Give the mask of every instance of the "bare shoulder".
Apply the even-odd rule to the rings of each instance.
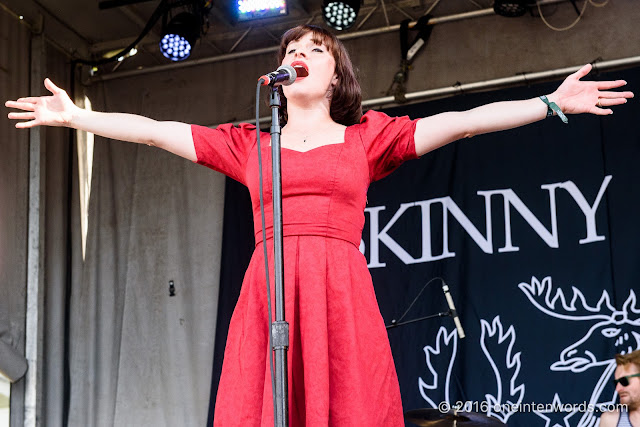
[[[609,411],[603,413],[600,418],[600,422],[599,426],[602,427],[614,427],[617,425],[619,418],[619,412],[617,411]]]

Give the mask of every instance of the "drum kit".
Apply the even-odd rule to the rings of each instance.
[[[429,427],[497,427],[506,426],[506,424],[497,419],[481,413],[471,412],[466,412],[454,410],[444,411],[429,408],[427,409],[421,409],[411,410],[404,413],[405,420],[418,426]]]

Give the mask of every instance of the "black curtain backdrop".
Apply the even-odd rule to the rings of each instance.
[[[449,286],[467,336],[458,340],[451,317],[430,319],[389,330],[389,338],[399,378],[405,411],[420,408],[445,408],[464,401],[466,410],[490,414],[515,427],[593,426],[603,405],[617,401],[611,381],[614,354],[640,348],[640,305],[634,292],[639,275],[640,231],[640,165],[640,101],[634,100],[615,109],[613,116],[570,116],[568,126],[555,117],[524,127],[456,142],[402,166],[394,174],[370,186],[361,247],[369,265],[381,311],[387,325],[400,317],[429,280],[440,276]],[[254,244],[248,191],[234,180],[227,179],[221,284],[212,387],[212,408],[214,406],[228,324]],[[389,115],[406,115],[416,118],[452,110],[463,110],[493,101],[528,98],[553,92],[557,82],[458,97],[386,110]],[[403,320],[432,315],[448,309],[439,279],[431,282]],[[640,92],[640,68],[591,77],[595,80],[623,78],[635,93]]]

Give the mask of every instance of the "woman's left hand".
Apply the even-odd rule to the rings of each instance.
[[[581,81],[580,79],[584,77],[590,72],[592,68],[591,64],[587,64],[574,73],[568,76],[558,88],[557,90],[548,96],[549,100],[555,102],[565,114],[571,114],[590,113],[598,115],[606,115],[614,113],[609,107],[626,103],[628,98],[633,98],[634,94],[629,91],[612,91],[611,89],[618,88],[627,84],[625,80],[603,81]]]

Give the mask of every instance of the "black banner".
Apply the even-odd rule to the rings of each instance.
[[[489,414],[515,427],[592,426],[603,408],[616,401],[613,384],[614,354],[640,348],[640,305],[635,294],[640,267],[637,257],[640,252],[640,167],[639,101],[615,108],[613,115],[600,118],[592,115],[570,116],[568,126],[555,117],[525,127],[459,141],[406,164],[369,189],[361,249],[369,265],[383,318],[387,324],[399,319],[419,293],[419,297],[402,321],[448,311],[440,280],[428,281],[439,276],[448,284],[467,337],[459,340],[451,317],[432,318],[388,330],[400,383],[405,411],[420,408],[448,409],[461,402],[464,410]],[[250,205],[245,187],[227,179],[221,289],[212,392],[214,402],[228,323],[253,243]],[[468,109],[492,101],[529,98],[554,91],[557,83],[464,96],[385,111],[389,114],[422,117],[444,111]],[[630,82],[628,88],[638,94],[640,68],[593,79],[622,78]]]

